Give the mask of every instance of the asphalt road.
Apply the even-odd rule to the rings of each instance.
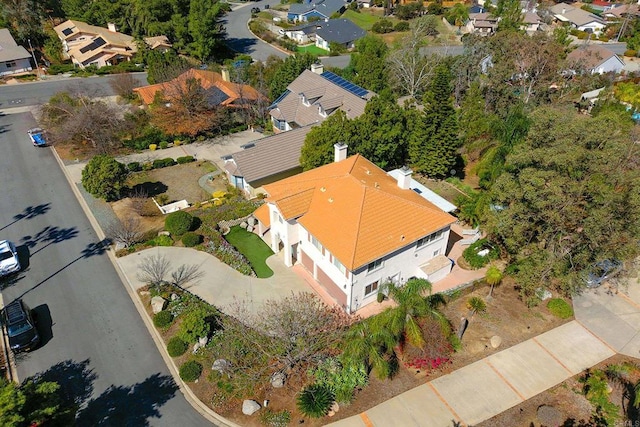
[[[46,103],[54,94],[64,91],[77,92],[81,91],[92,97],[101,97],[114,95],[114,92],[108,82],[115,76],[100,76],[84,78],[66,78],[59,76],[54,76],[47,80],[29,83],[7,84],[0,86],[0,109],[25,106],[40,105]],[[144,73],[132,73],[133,76],[141,86],[148,84],[146,80],[148,74]]]
[[[38,315],[38,328],[43,339],[42,347],[17,359],[17,370],[20,381],[37,373],[60,382],[68,397],[80,405],[77,421],[78,426],[147,426],[211,426],[208,422],[191,407],[177,388],[165,364],[108,257],[73,194],[50,149],[32,147],[25,131],[36,124],[30,112],[0,116],[0,180],[3,184],[2,199],[0,206],[0,239],[10,239],[16,243],[24,271],[9,280],[2,279],[4,303],[22,297]]]

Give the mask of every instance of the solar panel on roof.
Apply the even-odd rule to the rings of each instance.
[[[94,41],[88,45],[80,49],[80,52],[84,54],[85,53],[89,51],[94,49],[95,47]]]
[[[354,84],[343,78],[329,71],[325,71],[320,75],[329,81],[342,88],[359,97],[363,97],[367,95],[368,91],[359,86]]]
[[[106,44],[106,42],[103,38],[99,37],[94,40],[93,45],[94,43],[96,47],[100,47]]]
[[[65,29],[61,32],[66,36],[67,36],[73,33],[73,30],[71,28],[66,28],[68,29]]]
[[[269,110],[276,107],[279,102],[283,100],[289,93],[290,95],[290,90],[287,89],[268,107],[268,111]]]

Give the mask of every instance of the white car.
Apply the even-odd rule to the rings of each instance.
[[[0,276],[5,276],[20,271],[21,267],[15,245],[10,241],[4,240],[0,242]]]

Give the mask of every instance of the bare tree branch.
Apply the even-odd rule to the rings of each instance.
[[[107,237],[127,247],[131,246],[141,241],[143,235],[140,222],[136,217],[129,217],[121,221],[117,219],[108,224],[105,230],[105,233]]]
[[[138,265],[138,274],[137,276],[138,280],[151,285],[158,285],[164,282],[164,280],[169,270],[170,264],[169,260],[163,255],[154,255],[149,257],[145,257]]]
[[[204,276],[204,272],[200,268],[200,266],[193,264],[189,265],[183,264],[171,273],[172,284],[180,288],[185,288],[185,285],[189,283],[193,285],[197,284],[199,280]]]

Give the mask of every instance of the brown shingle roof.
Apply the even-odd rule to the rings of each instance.
[[[616,55],[614,52],[598,44],[593,44],[585,46],[581,46],[570,53],[567,57],[567,62],[572,66],[576,66],[588,69],[592,69],[596,68],[603,63]]]
[[[301,149],[307,134],[311,129],[311,125],[286,132],[279,133],[271,136],[260,139],[254,142],[255,146],[232,154],[232,157],[237,167],[233,174],[239,176],[243,176],[246,181],[250,183],[288,171],[300,168],[300,161]]]
[[[297,124],[299,126],[305,126],[325,120],[318,110],[318,104],[327,99],[334,99],[342,97],[342,101],[337,107],[344,111],[348,118],[352,119],[363,114],[368,99],[376,94],[369,92],[366,99],[361,98],[324,78],[320,75],[305,69],[288,87],[290,93],[281,100],[270,112],[271,116],[279,120]],[[315,101],[310,105],[305,105],[298,94],[305,94],[310,101]]]
[[[191,69],[168,82],[135,88],[134,91],[138,93],[143,102],[148,105],[153,103],[155,96],[157,92],[163,92],[163,96],[169,100],[184,88],[188,79],[193,78],[200,80],[200,83],[205,90],[215,86],[226,94],[229,97],[220,104],[227,106],[234,106],[235,101],[242,100],[251,102],[264,98],[261,94],[251,86],[224,81],[221,74],[212,71]]]
[[[375,165],[360,155],[354,155],[343,161],[335,162],[265,186],[268,196],[267,201],[275,204],[286,219],[297,218],[299,223],[315,237],[344,265],[352,271],[422,238],[455,222],[455,218],[441,210],[411,190],[403,190],[397,185],[397,181]]]

